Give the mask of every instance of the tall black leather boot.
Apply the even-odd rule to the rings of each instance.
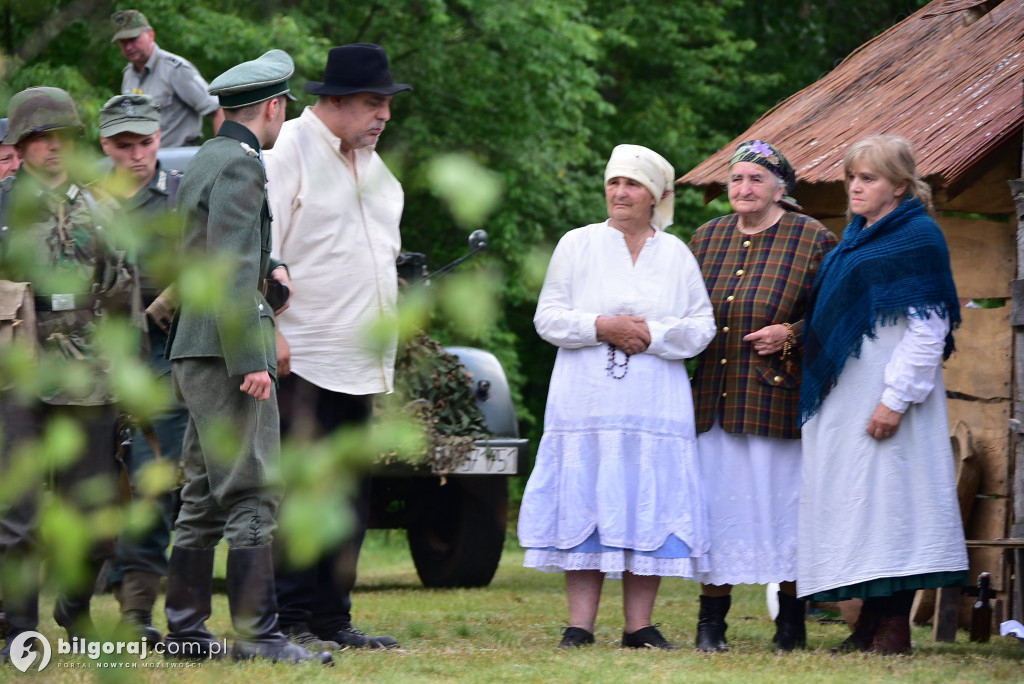
[[[773,640],[774,649],[787,652],[806,648],[806,627],[805,623],[806,609],[806,602],[796,597],[778,591],[779,611],[775,620],[776,630]]]
[[[325,665],[332,664],[333,658],[329,652],[314,653],[291,642],[279,629],[272,554],[270,546],[230,548],[228,552],[226,585],[232,620],[236,634],[232,653],[236,660],[256,658],[268,658],[275,662],[281,661],[295,663],[315,660]]]
[[[214,548],[209,549],[174,546],[169,561],[165,607],[169,633],[164,638],[165,652],[168,657],[196,659],[217,658],[224,656],[225,646],[206,628],[205,621],[211,616],[211,605],[214,557]]]
[[[96,638],[96,630],[91,617],[90,604],[97,578],[103,564],[103,560],[90,560],[86,566],[86,573],[81,584],[73,590],[62,590],[58,592],[53,613],[53,617],[57,624],[66,630],[69,640],[76,637],[83,638]]]
[[[716,597],[701,595],[696,638],[696,649],[705,652],[724,652],[729,650],[725,636],[727,625],[725,618],[731,606],[731,595]]]

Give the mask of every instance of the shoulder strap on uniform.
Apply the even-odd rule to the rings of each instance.
[[[168,198],[167,203],[169,211],[176,211],[177,207],[178,189],[183,176],[181,172],[176,170],[169,170],[167,173],[167,194]]]

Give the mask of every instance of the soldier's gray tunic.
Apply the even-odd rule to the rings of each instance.
[[[194,65],[184,58],[161,49],[154,43],[154,50],[140,74],[131,63],[124,68],[121,89],[121,94],[148,94],[160,105],[161,131],[160,147],[176,147],[198,144],[202,136],[202,117],[216,111],[219,107],[218,98],[208,93],[208,85]]]
[[[178,248],[179,231],[173,230],[177,217],[172,212],[176,206],[180,172],[166,169],[158,160],[156,172],[148,184],[130,197],[123,199],[121,205],[132,224],[130,228],[142,237],[136,261],[138,278],[141,285],[143,306],[147,306],[170,283],[154,278],[155,260],[172,256]],[[116,584],[123,582],[125,571],[139,571],[165,575],[167,571],[167,548],[170,543],[174,520],[175,498],[167,491],[154,499],[156,514],[153,525],[142,535],[123,534],[118,539],[115,555],[110,564],[109,581]],[[173,464],[180,462],[184,436],[188,421],[188,411],[176,398],[156,414],[137,417],[147,430],[135,429],[128,467],[134,492],[141,486],[140,475],[157,457],[150,440],[155,438],[161,459]],[[171,362],[164,356],[168,335],[150,320],[148,324],[148,361],[150,370],[171,395]]]
[[[232,265],[221,305],[215,311],[199,310],[183,302],[171,330],[168,353],[174,364],[174,378],[191,415],[185,438],[184,461],[186,484],[182,491],[182,507],[177,522],[175,545],[196,548],[212,548],[223,534],[230,547],[269,545],[274,528],[278,498],[280,441],[276,389],[267,401],[258,401],[240,390],[244,374],[266,370],[276,379],[275,315],[258,288],[280,263],[271,259],[271,219],[265,192],[266,177],[256,137],[243,125],[226,120],[215,138],[205,143],[190,163],[179,190],[179,212],[187,218],[186,252],[199,258],[227,256]],[[227,451],[217,439],[229,425],[233,439]]]

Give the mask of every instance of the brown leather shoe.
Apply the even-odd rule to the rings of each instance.
[[[872,644],[868,652],[886,655],[908,654],[912,651],[911,644],[909,615],[895,615],[893,616],[882,616]]]
[[[836,647],[830,649],[831,653],[835,654],[859,651],[866,651],[871,648],[882,617],[881,614],[862,607],[860,614],[855,624],[853,632],[842,642]]]

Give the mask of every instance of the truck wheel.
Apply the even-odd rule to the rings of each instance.
[[[412,556],[418,575],[425,586],[434,588],[481,587],[490,584],[500,560],[506,530],[508,503],[507,477],[488,478],[449,478],[445,486],[438,486],[426,499],[417,522],[409,526],[407,532]]]

